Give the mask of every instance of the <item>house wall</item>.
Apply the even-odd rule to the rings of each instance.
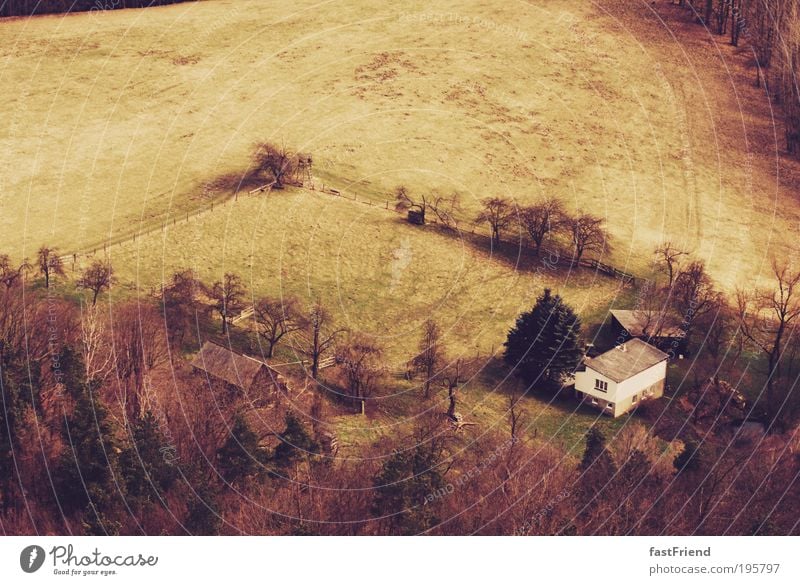
[[[593,370],[587,365],[586,370],[575,374],[575,390],[586,395],[586,399],[590,404],[592,398],[596,399],[597,405],[592,405],[610,414],[614,414],[612,410],[606,408],[606,404],[610,402],[616,404],[617,383],[609,378]],[[605,381],[608,385],[608,392],[603,392],[595,389],[595,382],[596,378]]]
[[[269,369],[262,367],[259,371],[253,383],[253,391],[261,395],[259,397],[269,400],[274,400],[279,392],[286,392],[285,381],[281,375],[276,372],[270,373]]]
[[[591,404],[591,398],[597,399],[597,407],[602,408],[604,412],[617,417],[627,412],[639,402],[644,399],[654,399],[663,396],[666,373],[666,359],[626,380],[617,383],[595,371],[587,364],[585,372],[577,372],[575,378],[575,390],[587,395]],[[600,379],[608,382],[608,392],[604,393],[594,389],[595,379]],[[613,410],[605,407],[609,402],[614,404]],[[632,402],[635,395],[638,402]]]

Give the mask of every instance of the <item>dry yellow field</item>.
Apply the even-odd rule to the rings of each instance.
[[[245,170],[253,142],[270,139],[315,154],[318,177],[342,190],[382,202],[392,187],[403,182],[413,190],[460,191],[469,211],[486,195],[505,195],[525,203],[545,193],[559,194],[571,207],[605,215],[616,239],[615,264],[633,271],[645,272],[652,247],[665,237],[682,242],[707,260],[713,274],[727,287],[751,280],[775,247],[785,245],[800,216],[794,196],[798,166],[775,156],[776,138],[765,99],[748,82],[731,49],[720,47],[719,67],[697,69],[700,52],[718,49],[655,20],[639,3],[554,0],[519,3],[453,0],[430,6],[427,2],[276,2],[211,0],[159,8],[10,20],[0,23],[0,95],[5,106],[0,128],[0,248],[14,256],[31,255],[43,241],[70,251],[95,247],[98,242],[148,227],[207,205],[213,194],[203,187],[221,175]],[[278,249],[286,243],[271,238],[286,231],[283,216],[269,214],[261,231],[250,230],[247,206],[230,213],[225,241],[177,242],[163,250],[155,242],[141,248],[159,255],[140,259],[151,271],[161,262],[171,266],[187,255],[210,267],[224,264],[224,250]],[[313,218],[345,242],[352,232],[371,233],[384,251],[402,245],[402,228],[380,231],[384,225],[358,213],[333,225],[316,204],[297,214],[307,222]],[[357,297],[360,281],[387,277],[377,249],[367,265],[358,265],[361,255],[326,258]],[[312,256],[313,231],[292,235],[299,248],[291,253]],[[433,255],[458,256],[458,248],[443,242]],[[430,305],[440,297],[416,292]],[[287,270],[284,277],[296,281],[304,276]]]

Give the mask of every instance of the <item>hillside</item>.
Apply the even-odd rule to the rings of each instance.
[[[742,58],[724,46],[716,48],[665,2],[656,3],[668,24],[638,7],[608,0],[594,7],[558,0],[526,5],[500,4],[487,13],[482,3],[452,3],[429,10],[424,3],[293,4],[291,8],[266,2],[213,0],[135,11],[79,14],[2,22],[5,41],[0,51],[0,91],[8,114],[0,123],[0,162],[6,170],[0,182],[1,247],[15,256],[29,255],[44,241],[74,252],[177,216],[228,195],[208,188],[219,176],[245,171],[254,141],[271,139],[315,154],[317,175],[337,188],[385,203],[389,189],[402,182],[414,190],[460,191],[468,211],[484,196],[501,193],[524,203],[549,192],[561,196],[571,208],[589,209],[606,217],[616,240],[615,262],[622,267],[646,274],[651,248],[664,237],[681,241],[707,260],[712,273],[729,288],[762,269],[763,260],[797,221],[799,211],[792,195],[797,166],[776,156],[767,103],[749,83]],[[721,67],[698,69],[693,61],[701,51],[718,51]]]

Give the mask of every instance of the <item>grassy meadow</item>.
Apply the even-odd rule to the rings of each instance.
[[[97,249],[112,260],[119,280],[113,296],[147,295],[179,269],[191,268],[207,283],[234,271],[243,277],[252,295],[296,296],[306,302],[323,301],[341,325],[378,336],[391,368],[399,369],[414,352],[423,320],[437,319],[454,354],[487,356],[487,369],[464,389],[461,413],[490,427],[505,417],[507,384],[489,366],[513,321],[548,286],[563,296],[593,329],[603,321],[610,306],[630,306],[633,292],[592,271],[552,271],[476,246],[469,222],[462,222],[463,235],[412,226],[385,206],[394,186],[405,183],[412,192],[460,192],[466,218],[474,215],[482,198],[496,194],[526,204],[548,193],[560,196],[569,208],[603,215],[615,240],[612,260],[621,270],[647,274],[653,246],[669,238],[695,251],[724,288],[757,279],[769,255],[782,247],[800,220],[800,206],[795,197],[800,165],[763,153],[774,133],[762,95],[743,81],[747,75],[733,50],[719,53],[724,65],[698,78],[689,46],[704,51],[703,42],[636,17],[618,0],[590,3],[550,0],[527,4],[450,1],[431,6],[423,1],[335,3],[211,0],[138,11],[126,10],[3,21],[0,49],[0,94],[7,111],[0,124],[0,249],[15,257],[32,256],[43,242],[70,253]],[[341,190],[342,198],[303,189],[244,196],[222,205],[232,192],[213,187],[221,177],[246,173],[254,142],[268,140],[314,155],[317,181]],[[571,448],[599,415],[545,399],[527,404],[531,432]],[[343,444],[393,431],[389,416],[368,422],[342,417],[340,427]],[[103,243],[136,234],[140,236],[102,251]],[[601,420],[612,431],[626,422]],[[413,385],[397,382],[400,392],[413,391]]]

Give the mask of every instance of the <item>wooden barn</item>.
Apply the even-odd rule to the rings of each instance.
[[[263,361],[238,353],[213,342],[206,341],[191,363],[192,367],[199,373],[209,378],[222,383],[229,388],[257,398],[268,398],[280,393],[286,393],[288,389],[285,378]]]
[[[622,340],[633,339],[639,339],[675,356],[685,353],[686,349],[685,338],[685,333],[681,327],[678,319],[666,314],[656,316],[650,315],[643,311],[614,309],[610,311],[615,335]]]

